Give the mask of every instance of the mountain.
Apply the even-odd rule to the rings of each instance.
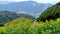
[[[50,4],[38,3],[34,1],[25,1],[21,2],[14,2],[6,4],[4,4],[0,5],[0,10],[7,10],[15,12],[21,12],[30,14],[36,16],[36,15],[41,13],[43,11],[48,7],[52,6],[52,4]]]
[[[58,3],[57,3],[51,7],[47,8],[48,9],[44,11],[39,17],[39,18],[36,19],[39,21],[43,21],[50,20],[54,20],[58,18],[60,18],[60,2]]]
[[[12,2],[10,1],[0,1],[1,6],[3,4],[8,4]]]
[[[12,21],[13,19],[20,18],[22,17],[32,19],[36,17],[30,16],[32,15],[22,13],[10,12],[6,10],[4,11],[0,11],[0,25],[2,25],[9,21]]]

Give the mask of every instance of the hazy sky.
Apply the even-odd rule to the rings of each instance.
[[[32,0],[35,1],[39,3],[51,3],[56,4],[54,3],[60,2],[60,0]],[[8,1],[12,2],[16,2],[27,1],[33,1],[31,0],[0,0],[1,1],[3,1],[7,2],[5,1],[9,2]]]

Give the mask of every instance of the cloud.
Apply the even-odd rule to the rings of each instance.
[[[58,2],[60,2],[60,0],[32,0],[37,2],[40,3],[54,3],[54,4]]]

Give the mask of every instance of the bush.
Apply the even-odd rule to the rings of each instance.
[[[37,21],[42,21],[51,20],[49,19],[55,20],[55,19],[60,17],[60,2],[55,5],[51,7],[47,8],[48,9],[44,11],[37,19]]]

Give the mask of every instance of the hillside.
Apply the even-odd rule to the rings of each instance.
[[[6,11],[0,11],[0,16],[2,19],[6,19],[1,22],[3,22],[7,19],[8,20],[10,20],[3,25],[5,26],[0,27],[0,34],[60,34],[60,2],[56,4],[51,7],[47,8],[47,10],[46,10],[38,17],[36,22],[34,23],[33,24],[34,20],[33,19],[34,17],[28,14],[17,13],[15,12],[11,12],[4,10]],[[31,17],[30,18],[30,16],[31,16]],[[53,21],[53,19],[54,19],[54,20]]]
[[[44,22],[39,22],[41,23],[37,22],[36,21],[36,25],[35,23],[33,26],[32,21],[31,19],[23,18],[19,18],[17,19],[16,19],[12,21],[5,24],[4,25],[3,27],[0,27],[0,34],[28,34],[26,33],[31,34],[60,34],[60,18],[56,19],[56,21],[53,20]]]
[[[14,2],[6,4],[1,4],[0,6],[0,10],[7,10],[17,12],[21,12],[31,14],[35,16],[38,16],[36,15],[40,13],[48,7],[52,6],[52,4],[47,3],[49,4],[39,3],[38,3],[34,1],[25,1],[23,2]]]
[[[56,4],[51,7],[47,8],[48,9],[44,11],[37,19],[38,21],[42,21],[51,20],[49,19],[55,20],[56,18],[60,18],[60,2]]]
[[[0,25],[2,25],[7,22],[9,21],[13,21],[11,20],[22,17],[32,19],[36,17],[30,16],[32,15],[21,13],[11,12],[4,10],[6,11],[0,11]]]

